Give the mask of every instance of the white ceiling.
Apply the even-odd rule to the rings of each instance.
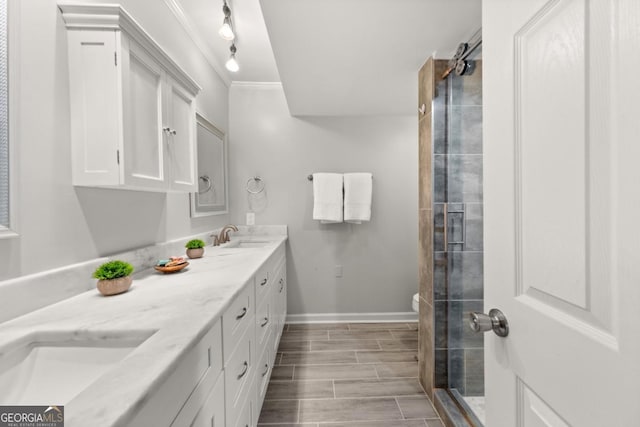
[[[429,56],[449,58],[459,43],[468,39],[481,25],[481,2],[477,0],[228,0],[237,33],[237,58],[241,68],[238,73],[227,73],[232,81],[270,82],[282,81],[291,115],[398,115],[415,113],[417,102],[417,71]],[[228,44],[216,34],[223,20],[222,0],[179,0],[193,28],[208,45],[220,65],[229,57]]]
[[[226,0],[232,11],[232,19],[237,35],[235,42],[237,50],[236,57],[241,69],[235,73],[230,72],[223,67],[230,54],[230,42],[224,40],[218,35],[218,31],[223,22],[224,16],[222,10],[223,0],[179,0],[186,17],[198,36],[204,41],[220,65],[218,71],[227,76],[230,81],[257,82],[280,82],[278,72],[258,0]]]

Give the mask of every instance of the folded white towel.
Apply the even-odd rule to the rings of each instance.
[[[344,186],[345,190],[344,199],[344,221],[360,224],[363,221],[369,221],[371,217],[372,185],[372,173],[348,173],[344,175]]]
[[[313,220],[319,220],[323,223],[339,223],[343,222],[343,175],[334,173],[313,173],[313,180],[314,201],[313,216]]]

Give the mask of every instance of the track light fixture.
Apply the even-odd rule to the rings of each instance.
[[[226,0],[225,0],[223,6],[224,20],[222,25],[219,31],[219,35],[225,40],[233,40],[235,37],[231,22],[231,11],[227,4]]]
[[[239,69],[239,65],[235,57],[236,52],[236,48],[235,44],[230,45],[230,50],[231,54],[230,57],[226,63],[225,65],[228,70],[232,72],[237,72]]]
[[[239,71],[239,65],[235,57],[237,50],[235,45],[235,41],[236,36],[234,32],[231,17],[231,10],[227,4],[227,0],[224,0],[223,7],[224,19],[223,24],[219,31],[219,35],[225,40],[231,41],[230,50],[231,54],[225,65],[228,70],[235,73],[235,72]]]

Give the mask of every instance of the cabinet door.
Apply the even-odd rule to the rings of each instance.
[[[146,189],[165,189],[167,185],[165,178],[165,159],[162,125],[163,85],[164,73],[162,67],[136,43],[123,37],[123,98],[124,112],[123,116],[124,142],[124,174],[125,186]]]
[[[273,353],[269,345],[262,351],[262,355],[256,364],[255,379],[255,396],[256,396],[254,405],[252,409],[255,409],[253,420],[258,420],[268,387],[273,365]],[[272,339],[271,334],[267,340],[268,343]]]
[[[120,91],[117,68],[114,55],[117,49],[117,36],[111,31],[70,31],[68,35],[69,69],[70,76],[71,128],[73,174],[73,184],[82,186],[103,185],[118,185],[120,181],[119,165],[117,161],[119,145],[121,141],[120,124],[119,95]]]
[[[254,340],[254,329],[253,324],[246,331],[244,335],[240,340],[240,343],[234,352],[229,363],[225,367],[224,371],[225,379],[225,412],[226,422],[228,426],[240,425],[244,426],[245,419],[247,415],[246,410],[244,407],[246,401],[252,400],[255,394],[254,371],[254,367],[256,360],[254,353],[255,349]],[[254,319],[252,316],[251,320],[253,323]]]
[[[166,125],[169,129],[167,141],[167,145],[169,172],[169,190],[197,192],[196,165],[196,118],[195,97],[176,82],[168,77],[168,90]]]
[[[277,269],[275,275],[272,300],[272,317],[274,321],[272,322],[273,332],[272,340],[273,352],[277,352],[283,328],[286,321],[287,290],[286,281],[286,264],[284,261]]]
[[[192,427],[225,427],[224,384],[224,375],[221,374],[216,384],[208,396],[206,401],[191,424],[189,425]]]

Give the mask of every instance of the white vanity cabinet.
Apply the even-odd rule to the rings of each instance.
[[[227,305],[212,327],[195,347],[180,359],[174,371],[153,393],[129,425],[133,427],[140,426],[160,426],[183,427],[195,426],[232,427],[256,427],[273,368],[286,314],[286,262],[283,242]]]
[[[286,314],[286,301],[282,302],[286,295],[286,286],[284,278],[285,254],[284,245],[276,250],[269,259],[258,271],[255,276],[256,296],[256,350],[257,360],[255,372],[255,403],[252,408],[254,418],[257,422],[267,390],[270,378],[275,361]]]
[[[196,109],[195,100],[200,88],[120,6],[96,4],[69,4],[59,3],[67,29],[70,83],[72,163],[73,185],[157,191],[178,191],[191,192],[197,190],[196,151]]]
[[[191,426],[193,421],[207,404],[209,394],[218,384],[223,376],[222,343],[222,327],[219,319],[198,343],[182,357],[170,375],[155,390],[153,394],[129,424],[131,426]],[[225,415],[219,412],[216,418],[220,419]]]

